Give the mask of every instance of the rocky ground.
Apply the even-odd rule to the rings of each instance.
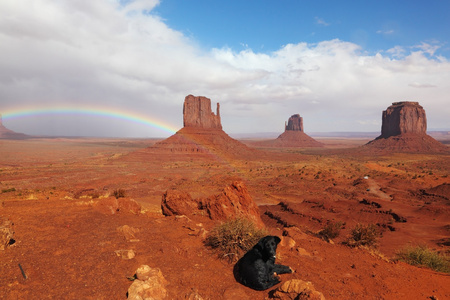
[[[272,291],[254,291],[237,283],[233,276],[233,264],[217,258],[217,254],[203,244],[204,234],[219,222],[203,214],[165,217],[161,212],[161,199],[166,190],[186,191],[194,198],[208,197],[219,193],[234,181],[242,181],[253,199],[259,205],[261,218],[271,233],[284,238],[278,250],[277,261],[293,268],[296,273],[280,275],[283,282],[293,279],[308,281],[328,299],[450,299],[450,277],[446,274],[408,265],[393,259],[395,252],[407,245],[426,245],[442,253],[449,252],[449,184],[450,156],[446,154],[388,154],[367,156],[359,151],[354,152],[347,145],[357,146],[354,141],[324,141],[325,147],[318,149],[273,149],[259,150],[250,158],[203,153],[187,154],[155,153],[145,148],[157,142],[152,140],[73,139],[0,140],[0,219],[13,222],[14,239],[0,254],[0,299],[125,299],[136,269],[142,265],[159,268],[167,283],[168,299],[232,299],[267,299]],[[376,249],[352,248],[343,244],[353,226],[359,223],[376,225],[381,234]],[[331,242],[319,238],[316,234],[330,222],[342,222],[343,228],[339,236]],[[125,194],[122,202],[115,202],[113,192]]]

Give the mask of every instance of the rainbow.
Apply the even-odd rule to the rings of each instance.
[[[116,110],[109,108],[98,108],[76,107],[48,107],[46,108],[30,108],[12,109],[0,112],[4,120],[39,116],[54,115],[82,115],[86,116],[110,118],[122,120],[129,122],[143,125],[158,129],[168,133],[173,134],[178,130],[173,126],[165,123],[159,120],[154,119],[132,112],[128,112]]]

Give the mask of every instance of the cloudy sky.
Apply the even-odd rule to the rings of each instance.
[[[305,0],[230,0],[226,1],[198,0],[95,0],[16,0],[0,2],[0,112],[3,116],[3,124],[10,129],[28,134],[138,137],[166,137],[182,127],[182,107],[185,96],[191,94],[210,98],[214,108],[216,102],[220,102],[223,129],[229,134],[264,132],[281,133],[288,118],[297,113],[304,117],[305,132],[356,131],[381,132],[381,112],[396,101],[418,101],[426,110],[429,130],[450,129],[450,1],[395,0],[361,1]]]

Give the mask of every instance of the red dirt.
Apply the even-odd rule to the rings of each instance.
[[[169,188],[188,192],[194,197],[205,197],[216,194],[234,180],[243,180],[253,198],[260,207],[262,219],[272,234],[289,236],[296,241],[295,247],[279,246],[278,261],[295,269],[295,274],[280,275],[283,281],[294,278],[309,281],[329,299],[450,299],[450,275],[412,266],[391,259],[396,251],[407,245],[425,244],[439,252],[449,252],[449,245],[441,241],[449,238],[449,190],[450,156],[446,154],[391,154],[383,156],[368,156],[354,151],[334,153],[319,150],[295,151],[274,149],[270,152],[255,151],[253,157],[244,160],[235,157],[205,154],[156,154],[143,148],[155,143],[151,140],[38,139],[20,141],[0,140],[0,216],[14,222],[15,243],[0,253],[0,299],[126,299],[126,292],[131,283],[127,278],[142,264],[160,268],[167,281],[170,299],[182,299],[194,289],[205,299],[265,299],[270,291],[254,291],[236,283],[232,273],[233,265],[219,259],[213,251],[205,247],[197,231],[202,227],[208,230],[216,223],[202,215],[186,218],[162,216],[160,206],[162,194]],[[349,247],[341,244],[355,223],[376,224],[383,233],[377,251]],[[124,189],[127,198],[138,200],[144,211],[138,215],[123,211],[108,215],[95,207],[100,197],[110,195],[117,189]],[[345,221],[345,228],[332,245],[314,235],[329,221]],[[140,230],[130,242],[116,229],[124,224]],[[133,249],[137,257],[124,261],[114,252],[123,249]],[[22,276],[19,263],[28,278]]]
[[[422,153],[449,153],[448,147],[426,134],[420,134],[407,133],[385,138],[381,136],[371,141],[362,147],[364,151],[378,152],[380,153],[399,152]]]

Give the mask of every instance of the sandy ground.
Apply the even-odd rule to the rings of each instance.
[[[282,275],[282,281],[294,278],[310,281],[328,299],[433,299],[450,299],[450,279],[448,275],[394,261],[395,252],[407,245],[425,245],[443,253],[449,253],[450,221],[448,184],[450,171],[450,156],[441,154],[394,154],[379,156],[366,156],[350,149],[363,144],[366,140],[348,139],[318,140],[326,145],[324,149],[272,149],[247,160],[198,154],[156,155],[144,150],[156,140],[88,139],[32,139],[18,141],[0,140],[0,217],[14,222],[15,243],[0,253],[0,299],[126,299],[126,292],[131,283],[127,278],[142,264],[160,268],[167,281],[170,299],[182,299],[194,289],[205,299],[265,299],[270,291],[257,292],[244,287],[235,281],[232,273],[233,265],[217,258],[215,253],[204,246],[201,238],[191,233],[199,224],[208,230],[217,223],[201,216],[189,219],[162,216],[160,208],[161,196],[168,189],[187,190],[194,198],[215,194],[234,180],[243,180],[254,200],[260,207],[263,220],[272,234],[289,236],[297,242],[293,248],[279,246],[278,261],[297,270],[294,274]],[[342,244],[353,226],[359,223],[377,225],[381,233],[376,250],[351,248]],[[139,215],[123,212],[109,214],[96,208],[100,198],[109,196],[119,189],[124,189],[127,198],[134,199],[142,205],[144,211]],[[315,236],[327,223],[339,221],[345,224],[339,237],[329,243]],[[139,229],[135,240],[129,241],[116,229],[124,224]],[[130,260],[122,260],[114,251],[123,249],[133,249],[137,256]],[[22,275],[19,263],[27,278]]]

